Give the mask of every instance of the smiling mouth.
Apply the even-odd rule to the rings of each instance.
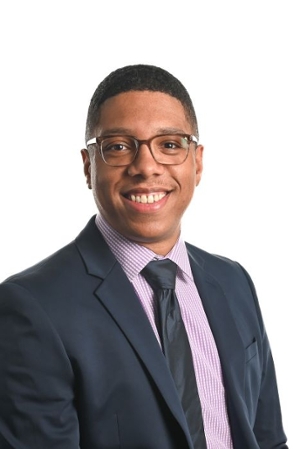
[[[136,195],[130,194],[128,197],[131,201],[144,204],[152,204],[159,201],[167,195],[167,193],[165,192],[163,193],[146,194]]]

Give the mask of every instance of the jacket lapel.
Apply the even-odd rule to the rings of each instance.
[[[247,443],[244,429],[247,412],[245,405],[242,399],[243,393],[238,386],[242,385],[245,374],[245,349],[229,305],[229,302],[224,293],[221,286],[213,276],[205,270],[205,265],[203,260],[195,257],[188,251],[195,283],[197,288],[212,331],[214,336],[221,363],[227,403],[228,412],[232,436],[235,445],[239,447],[247,447]]]
[[[191,267],[196,285],[199,293],[212,331],[216,342],[223,368],[230,377],[235,376],[243,379],[244,369],[243,365],[244,355],[244,348],[233,317],[229,305],[228,300],[224,294],[220,285],[204,268],[204,264],[190,257]]]
[[[192,444],[188,432],[186,420],[179,400],[175,385],[172,381],[165,359],[141,304],[132,286],[119,263],[117,262],[96,226],[93,217],[75,241],[85,263],[88,273],[99,278],[99,287],[94,291],[98,299],[109,312],[145,365],[173,414],[183,429],[192,448]]]
[[[171,379],[170,374],[164,357],[145,313],[132,287],[120,265],[117,263],[95,293],[117,323],[145,365],[160,391],[165,400],[178,422],[184,427],[186,426],[185,418],[179,401],[176,389]]]

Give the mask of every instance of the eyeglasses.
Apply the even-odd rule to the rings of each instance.
[[[126,166],[132,163],[136,157],[139,149],[142,144],[147,145],[155,161],[160,164],[167,165],[181,165],[187,158],[191,143],[199,144],[196,136],[185,134],[174,134],[166,135],[164,134],[155,136],[147,140],[139,140],[130,136],[115,135],[93,138],[87,141],[87,146],[97,144],[99,150],[102,158],[105,163],[110,166]]]

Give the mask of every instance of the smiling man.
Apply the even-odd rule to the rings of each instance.
[[[191,136],[197,131],[186,114],[183,106],[178,99],[162,92],[144,91],[129,91],[107,99],[101,108],[98,125],[94,129],[94,135],[98,136],[95,144],[88,145],[88,150],[82,150],[86,178],[93,190],[96,203],[103,219],[123,236],[160,254],[167,255],[179,237],[181,218],[193,195],[194,189],[200,180],[202,169],[202,146],[197,144],[197,139],[191,140]],[[141,144],[127,139],[133,137],[149,141]],[[102,152],[96,148],[102,145]],[[104,163],[103,157],[109,159]]]
[[[82,150],[84,172],[88,186],[92,190],[98,212],[74,241],[34,267],[11,277],[0,285],[0,449],[7,449],[276,449],[287,449],[286,438],[283,429],[273,361],[253,283],[247,273],[238,263],[207,253],[181,240],[181,219],[193,196],[194,190],[201,180],[203,147],[199,144],[197,120],[189,94],[179,80],[163,69],[147,65],[134,65],[115,70],[101,82],[91,99],[86,126],[86,149]]]

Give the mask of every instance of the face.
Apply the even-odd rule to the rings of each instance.
[[[199,184],[202,171],[202,145],[195,148],[195,144],[191,144],[188,156],[184,163],[180,165],[163,165],[155,162],[147,145],[142,144],[135,159],[129,166],[121,167],[112,167],[104,163],[96,145],[91,146],[89,150],[82,150],[85,176],[92,189],[97,207],[104,218],[112,227],[127,238],[135,242],[151,249],[157,254],[166,255],[179,237],[181,218],[192,198],[195,187]],[[130,135],[141,140],[148,139],[153,136],[165,133],[176,133],[193,134],[194,130],[185,113],[183,106],[176,98],[160,92],[138,91],[131,91],[120,94],[105,101],[101,107],[98,125],[95,130],[94,136],[101,136],[115,134]]]

